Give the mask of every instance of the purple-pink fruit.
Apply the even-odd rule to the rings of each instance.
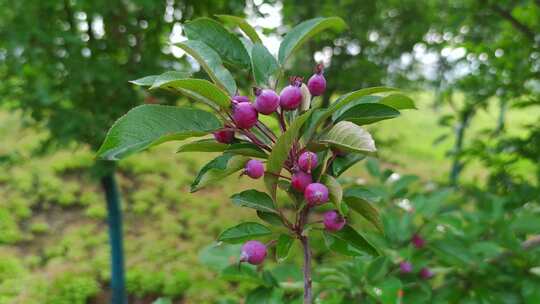
[[[267,89],[255,89],[255,94],[257,97],[254,105],[257,111],[265,115],[268,115],[276,111],[279,106],[280,101],[279,97],[273,90]]]
[[[311,175],[306,173],[302,171],[298,171],[292,175],[291,182],[291,184],[292,188],[299,192],[303,193],[305,189],[308,185],[312,183],[312,179]]]
[[[323,216],[323,222],[326,229],[326,230],[330,231],[335,232],[340,230],[345,226],[346,222],[345,218],[338,213],[337,211],[333,210],[329,211],[327,211]]]
[[[317,165],[318,161],[317,156],[315,153],[309,151],[305,151],[307,152],[302,153],[299,158],[298,161],[298,165],[300,169],[308,173],[311,173],[311,170],[315,168]]]
[[[283,89],[280,94],[280,105],[283,110],[292,110],[297,109],[300,105],[302,101],[301,85],[302,85],[301,79],[296,77],[291,80],[291,84]]]
[[[237,95],[232,98],[233,99],[233,103],[236,104],[242,102],[247,102],[249,103],[250,101],[248,96],[245,96]]]
[[[314,206],[322,204],[327,202],[328,200],[328,188],[324,185],[320,183],[311,183],[305,188],[304,193],[304,197],[306,200],[309,206]]]
[[[412,264],[410,262],[406,261],[401,261],[399,265],[401,273],[411,273],[412,271]]]
[[[262,162],[258,160],[252,159],[247,162],[245,166],[245,174],[252,178],[257,179],[263,176],[264,174],[264,166]]]
[[[419,249],[425,246],[425,240],[418,234],[414,234],[411,239],[411,241],[414,246],[415,247]]]
[[[423,267],[420,271],[419,274],[422,279],[430,279],[434,275],[432,271],[428,268],[427,267]]]
[[[252,127],[257,123],[258,119],[258,114],[256,110],[253,105],[249,102],[239,102],[233,106],[233,118],[237,126],[242,129],[248,129]]]
[[[244,262],[248,262],[248,263],[253,265],[257,265],[261,264],[264,260],[267,254],[267,250],[266,245],[256,240],[252,240],[245,243],[242,247],[241,252],[240,261]]]
[[[213,133],[214,137],[218,143],[229,144],[234,140],[234,131],[230,130],[227,130],[223,129],[225,130],[220,130]]]
[[[323,68],[322,64],[318,64],[316,68],[316,73],[309,78],[307,85],[309,90],[312,96],[319,96],[323,94],[324,94],[326,87],[326,80],[323,74]]]

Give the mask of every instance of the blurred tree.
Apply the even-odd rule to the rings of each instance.
[[[324,97],[327,103],[333,94],[371,86],[377,86],[383,83],[392,83],[406,81],[406,72],[414,66],[410,62],[403,64],[401,60],[402,56],[410,57],[416,43],[421,42],[424,35],[429,29],[433,12],[426,9],[427,4],[420,1],[397,1],[393,0],[377,1],[329,1],[317,0],[313,1],[284,1],[283,14],[286,25],[296,24],[300,21],[312,16],[341,16],[351,28],[338,39],[330,41],[323,34],[321,39],[314,39],[303,52],[305,56],[297,56],[291,64],[299,75],[310,75],[312,71],[298,69],[294,67],[314,67],[316,61],[325,63],[325,75],[329,79],[328,88]],[[308,55],[318,52],[315,59]]]
[[[535,0],[513,1],[481,0],[435,1],[315,1],[283,1],[283,12],[286,25],[294,24],[308,16],[323,15],[335,15],[343,17],[351,27],[348,36],[332,41],[323,38],[311,41],[303,59],[300,55],[290,64],[300,67],[314,65],[314,59],[306,54],[320,51],[317,61],[324,61],[327,66],[325,73],[331,80],[325,98],[327,103],[331,95],[343,90],[411,80],[415,80],[417,84],[427,84],[416,80],[423,79],[438,91],[436,104],[448,103],[454,111],[453,117],[442,117],[440,122],[453,129],[454,147],[448,154],[453,160],[449,181],[456,185],[459,177],[469,158],[464,158],[468,143],[466,139],[467,131],[478,111],[487,109],[492,102],[498,102],[499,116],[487,137],[496,137],[504,132],[506,112],[516,104],[530,106],[539,104],[540,86],[540,3]],[[436,59],[433,72],[420,63],[428,57]],[[462,93],[466,97],[464,102],[454,101],[454,93]],[[297,69],[298,74],[309,75],[311,71]],[[353,73],[360,70],[364,73]]]
[[[142,102],[141,93],[126,82],[144,75],[160,73],[167,69],[181,69],[189,63],[175,59],[168,44],[170,34],[179,34],[179,22],[197,16],[210,15],[214,13],[241,13],[244,7],[243,1],[162,1],[144,0],[98,1],[55,0],[33,1],[12,1],[0,0],[0,67],[2,104],[12,109],[20,109],[31,116],[38,125],[45,125],[51,133],[44,147],[74,143],[87,145],[94,150],[102,143],[107,127],[128,110]],[[110,236],[112,249],[112,275],[113,303],[125,303],[121,233],[121,216],[118,193],[114,176],[114,166],[99,162],[98,170],[108,203]],[[156,102],[155,98],[147,97],[145,102]]]
[[[450,155],[454,158],[449,183],[457,185],[459,175],[466,163],[474,153],[468,153],[465,143],[466,130],[478,111],[487,109],[493,101],[498,103],[499,115],[492,128],[485,133],[489,136],[483,136],[475,140],[492,140],[504,133],[507,110],[517,105],[526,106],[539,105],[540,92],[540,2],[534,0],[524,1],[504,1],[486,0],[478,1],[463,0],[450,2],[438,1],[434,7],[438,13],[425,42],[429,50],[439,53],[439,76],[437,81],[444,84],[440,87],[446,97],[438,102],[449,102],[454,110],[455,143]],[[452,103],[452,92],[461,92],[466,96],[463,103]],[[476,154],[482,160],[482,154]]]

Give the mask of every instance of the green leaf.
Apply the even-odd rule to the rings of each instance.
[[[535,281],[530,279],[526,279],[520,284],[521,286],[521,293],[523,297],[524,303],[540,303],[540,290],[538,287],[538,281]]]
[[[342,121],[333,126],[331,130],[321,136],[320,141],[321,142],[344,151],[351,152],[367,153],[376,152],[375,142],[369,133],[364,129],[351,122],[346,121]]]
[[[286,132],[281,135],[277,140],[268,159],[266,168],[267,172],[264,177],[265,184],[275,202],[276,197],[277,183],[278,179],[277,177],[281,172],[282,167],[287,158],[293,143],[298,136],[298,134],[302,126],[309,117],[312,111],[311,110],[299,116],[289,127]]]
[[[277,214],[273,213],[264,212],[260,211],[257,211],[257,216],[262,220],[271,225],[276,226],[283,226],[283,223],[281,219]]]
[[[250,282],[254,282],[261,281],[257,274],[256,269],[250,265],[243,264],[237,265],[238,264],[233,264],[226,267],[222,270],[220,274],[220,278],[226,281],[233,282],[243,282],[241,281]]]
[[[294,241],[294,239],[289,235],[285,234],[281,234],[278,239],[276,247],[276,253],[277,261],[279,262],[283,262],[288,256],[291,247]]]
[[[363,255],[362,251],[360,251],[353,246],[350,246],[347,242],[342,240],[343,239],[338,238],[329,232],[328,231],[324,231],[323,233],[323,237],[327,248],[338,253],[349,256],[359,256]]]
[[[513,220],[510,221],[510,225],[509,227],[513,232],[518,233],[523,233],[527,234],[528,233],[532,234],[540,231],[540,215],[533,213],[528,214],[522,214],[514,215]]]
[[[214,159],[205,165],[199,172],[195,179],[191,185],[190,191],[193,192],[197,191],[206,186],[214,182],[219,181],[228,176],[244,168],[245,165],[249,158],[242,156],[235,155],[228,153],[226,153]]]
[[[227,93],[207,80],[186,78],[187,79],[176,79],[168,82],[158,83],[157,82],[149,89],[164,88],[176,90],[185,95],[198,101],[206,103],[214,108],[217,106],[227,110],[230,106],[230,98]]]
[[[379,100],[378,103],[381,104],[386,105],[398,110],[409,109],[417,109],[415,105],[413,100],[409,97],[405,95],[397,93],[398,94],[392,94],[384,97]]]
[[[217,18],[225,22],[228,22],[236,25],[250,38],[253,43],[258,43],[256,42],[262,43],[262,41],[253,27],[242,18],[237,16],[227,15],[215,15]]]
[[[240,39],[246,51],[250,57],[252,52],[253,44],[249,39],[242,37]]]
[[[258,85],[268,85],[269,78],[280,68],[276,60],[272,54],[260,43],[255,43],[252,49],[251,56],[251,60],[253,73],[255,80]]]
[[[370,175],[374,177],[377,177],[382,178],[381,170],[377,159],[373,158],[368,158],[367,162],[366,163],[366,168]]]
[[[263,284],[268,287],[279,287],[279,283],[270,271],[266,270],[264,270],[262,274]]]
[[[267,158],[267,154],[261,149],[255,145],[251,143],[247,142],[240,142],[228,145],[229,144],[225,144],[219,143],[213,139],[204,139],[195,141],[185,144],[177,149],[177,153],[188,152],[223,152],[238,155],[261,158]]]
[[[243,67],[248,67],[250,64],[250,59],[248,54],[239,38],[227,30],[219,23],[209,18],[198,18],[190,22],[184,23],[184,30],[188,39],[201,41],[205,43],[216,51],[225,62]]]
[[[382,233],[384,233],[384,227],[377,209],[363,197],[353,196],[345,196],[344,200],[350,208],[359,213],[363,217],[371,223]]]
[[[380,201],[382,197],[378,194],[372,191],[368,188],[364,186],[354,186],[347,188],[344,192],[344,196],[346,201],[348,197],[354,197],[359,198],[365,200],[370,203],[375,203]]]
[[[231,199],[235,205],[251,208],[261,211],[271,213],[277,213],[272,200],[266,193],[262,192],[252,189],[232,195]]]
[[[352,255],[350,256],[361,255],[362,253],[366,253],[373,256],[378,256],[379,254],[377,249],[363,236],[358,232],[348,225],[346,225],[342,230],[332,233],[324,231],[325,241],[327,246],[331,249],[346,255]]]
[[[350,109],[358,105],[363,104],[371,104],[378,103],[378,101],[382,99],[382,96],[374,95],[367,95],[353,100],[349,102],[345,105],[341,107],[332,114],[332,120],[335,121],[344,113]]]
[[[222,232],[218,238],[218,241],[229,243],[240,243],[247,240],[271,234],[271,230],[265,226],[255,222],[245,222],[230,228]]]
[[[104,141],[97,153],[98,157],[107,160],[118,160],[129,155],[146,149],[164,142],[175,140],[182,140],[190,137],[201,136],[220,128],[221,124],[217,118],[211,113],[201,110],[192,108],[157,105],[142,105],[131,110],[116,121],[108,132]]]
[[[226,268],[230,265],[234,263],[234,261],[238,261],[240,250],[241,252],[241,245],[234,245],[222,243],[218,245],[217,244],[213,244],[206,247],[202,249],[199,255],[199,260],[204,266],[209,268],[215,271],[219,272]]]
[[[262,149],[252,143],[246,142],[238,142],[240,143],[236,143],[229,145],[225,152],[252,157],[261,158],[266,159],[268,156]]]
[[[343,195],[343,191],[341,185],[336,179],[329,175],[325,175],[322,179],[322,183],[328,188],[329,192],[329,200],[337,207],[335,208],[341,212],[342,212],[342,208],[341,206]]]
[[[177,45],[197,60],[197,61],[203,68],[213,81],[228,92],[232,96],[236,95],[237,87],[234,79],[230,72],[224,67],[218,53],[217,53],[211,48],[203,42],[195,40],[188,40],[175,44]]]
[[[329,118],[336,112],[359,99],[362,97],[377,93],[381,93],[395,90],[397,89],[386,87],[373,87],[371,88],[367,88],[348,93],[339,97],[336,101],[331,104],[329,108],[322,113],[318,115],[318,118],[311,123],[306,135],[306,138],[310,139],[316,131],[319,126],[320,126]]]
[[[282,299],[282,295],[280,290],[269,287],[260,286],[249,293],[246,298],[245,304],[281,304],[283,303]]]
[[[380,288],[381,292],[380,296],[380,300],[382,304],[390,304],[401,303],[401,298],[402,284],[400,280],[396,278],[392,277],[383,282]]]
[[[131,83],[140,86],[152,86],[155,81],[159,76],[160,75],[152,75],[144,77],[138,79],[129,81]]]
[[[213,139],[203,139],[187,143],[178,148],[176,152],[178,153],[187,152],[223,152],[228,146],[227,144],[223,144],[218,142]]]
[[[339,156],[335,158],[331,165],[329,169],[332,176],[337,177],[344,173],[347,170],[355,164],[360,161],[364,159],[366,156],[360,154],[350,153],[344,156]]]
[[[389,270],[390,262],[388,258],[384,256],[380,256],[376,258],[368,265],[368,266],[366,270],[366,276],[369,281],[373,283],[378,281],[384,278]]]
[[[365,125],[369,124],[383,120],[390,119],[394,118],[400,115],[400,112],[389,106],[384,105],[375,103],[367,103],[365,104],[359,104],[349,109],[336,119],[335,122],[344,121],[349,121],[354,123],[358,125]]]
[[[159,83],[167,82],[173,80],[187,78],[191,76],[191,72],[179,71],[169,71],[159,75],[155,75],[147,76],[136,80],[128,81],[131,83],[141,86],[152,86],[156,83],[161,84]]]
[[[347,27],[346,23],[339,17],[331,17],[327,18],[319,17],[302,22],[289,31],[282,41],[280,45],[278,58],[280,63],[284,64],[290,55],[309,39],[322,31],[331,28],[337,31],[342,31]]]
[[[448,237],[443,240],[439,240],[430,242],[430,247],[436,254],[438,256],[448,264],[451,265],[459,265],[463,267],[467,267],[476,264],[475,257],[471,252],[467,250],[468,247],[466,242],[456,238],[452,237]]]
[[[167,83],[177,80],[189,78],[191,75],[191,73],[180,71],[169,71],[162,74],[158,75],[152,84],[153,85],[149,88],[151,89],[158,88],[162,86]]]

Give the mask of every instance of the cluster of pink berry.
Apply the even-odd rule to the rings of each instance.
[[[416,248],[419,249],[423,248],[425,245],[425,241],[420,235],[415,233],[412,237],[411,240],[412,245]],[[406,274],[410,274],[413,270],[413,266],[411,262],[407,261],[404,261],[400,262],[399,266],[401,273]],[[430,279],[435,274],[427,267],[422,267],[419,272],[419,276],[423,279]]]
[[[311,171],[317,167],[318,163],[317,155],[309,151],[304,151],[298,158],[296,171],[292,176],[291,181],[291,185],[293,189],[304,194],[304,197],[309,207],[314,207],[328,202],[329,196],[328,188],[323,183],[313,182]],[[266,245],[258,241],[252,240],[245,243],[242,248],[241,261],[256,265],[262,263],[266,257],[267,251]],[[323,219],[323,223],[326,230],[334,232],[339,231],[345,226],[346,222],[345,218],[335,210],[324,212]],[[264,167],[261,161],[255,160],[250,160],[246,165],[244,173],[253,178],[260,178],[264,173]]]
[[[289,85],[284,88],[279,95],[272,89],[253,88],[256,99],[254,103],[251,102],[248,96],[234,96],[232,100],[232,119],[238,129],[249,129],[257,125],[259,113],[265,115],[270,115],[278,111],[290,111],[298,109],[302,102],[303,98],[301,87],[302,85],[302,78],[298,77],[292,77]],[[319,96],[323,94],[326,88],[326,82],[323,73],[322,65],[317,65],[316,72],[308,81],[307,86],[312,96]],[[214,133],[214,137],[218,142],[226,144],[232,143],[234,139],[234,128],[226,127],[223,129]]]
[[[304,98],[302,91],[302,77],[291,77],[289,85],[282,89],[279,95],[271,89],[254,88],[255,102],[252,104],[248,96],[234,96],[232,102],[232,113],[230,117],[233,125],[227,126],[223,129],[214,133],[215,140],[226,145],[234,142],[235,131],[239,131],[250,138],[253,143],[257,144],[257,139],[248,136],[252,134],[245,131],[255,127],[263,127],[259,123],[259,114],[268,115],[275,113],[282,115],[284,111],[290,111],[297,110],[301,105]],[[291,188],[303,194],[309,208],[324,204],[329,200],[329,190],[324,184],[313,181],[312,172],[318,165],[317,153],[303,150],[298,153],[293,153],[290,161],[291,183]],[[258,241],[252,240],[245,243],[242,248],[241,261],[256,265],[262,263],[267,253],[266,245]],[[319,96],[323,94],[326,88],[326,81],[324,77],[322,65],[317,65],[315,74],[308,80],[307,87],[311,96]],[[346,219],[338,212],[333,210],[325,213],[323,217],[323,222],[326,229],[333,232],[341,230],[346,225]],[[246,163],[243,174],[255,179],[261,178],[265,173],[263,161],[252,159]]]

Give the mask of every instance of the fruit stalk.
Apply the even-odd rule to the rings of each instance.
[[[311,266],[311,258],[312,260],[311,252],[309,246],[309,241],[307,236],[303,235],[300,238],[303,247],[304,259],[303,271],[304,285],[304,304],[312,304],[312,289]]]

